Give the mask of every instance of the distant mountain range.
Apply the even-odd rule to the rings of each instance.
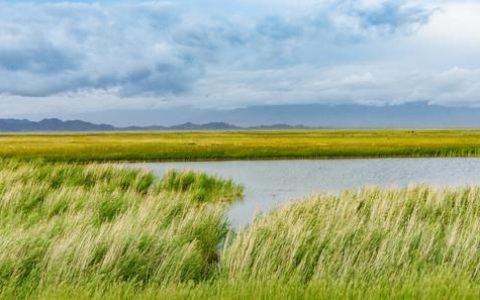
[[[336,105],[314,104],[286,105],[254,106],[229,110],[199,109],[185,107],[156,110],[128,110],[106,111],[80,115],[74,115],[61,118],[68,119],[79,119],[85,121],[64,121],[57,119],[45,119],[37,122],[28,120],[8,119],[0,119],[0,132],[57,131],[113,131],[128,130],[132,131],[149,130],[225,130],[248,129],[283,129],[306,128],[429,128],[480,127],[480,108],[472,107],[449,107],[429,104],[425,102],[417,102],[398,105],[374,106],[356,104]]]
[[[480,107],[450,107],[430,104],[426,102],[415,102],[406,104],[378,106],[355,104],[332,105],[324,104],[300,104],[253,106],[228,110],[212,109],[198,109],[190,107],[184,107],[144,110],[117,110],[71,115],[66,119],[80,119],[95,123],[107,123],[123,127],[134,124],[140,126],[157,125],[170,126],[181,123],[192,122],[198,124],[202,124],[214,122],[223,122],[243,127],[256,127],[264,125],[281,124],[286,124],[290,125],[301,124],[308,127],[321,128],[325,127],[344,128],[385,128],[414,127],[418,128],[435,127],[480,127]]]
[[[252,129],[294,129],[307,128],[301,125],[293,126],[285,124],[264,125],[255,127],[241,127],[222,122],[214,122],[203,124],[196,124],[188,122],[183,124],[171,126],[143,126],[117,127],[105,124],[96,124],[79,120],[63,121],[55,118],[53,119],[44,119],[37,122],[24,119],[0,119],[0,132],[70,132],[93,131],[131,131],[180,130],[229,130]]]
[[[23,120],[15,119],[0,119],[0,132],[30,132],[53,131],[111,131],[116,129],[113,125],[99,124],[95,124],[83,121],[78,120],[70,121],[64,121],[57,119],[46,119],[36,122],[24,119]]]

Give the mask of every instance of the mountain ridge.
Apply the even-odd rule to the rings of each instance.
[[[213,122],[223,122],[242,127],[256,127],[264,125],[281,124],[301,124],[307,127],[316,128],[410,128],[480,127],[480,107],[456,106],[444,106],[420,101],[401,104],[380,105],[352,104],[295,104],[252,106],[228,109],[181,107],[145,110],[114,110],[65,116],[66,118],[80,119],[98,123],[108,123],[116,126],[127,127],[133,124],[140,126],[158,125],[169,126],[191,122],[197,124],[203,124]]]
[[[91,114],[62,116],[62,119],[67,119],[71,121],[63,121],[59,119],[46,119],[36,122],[25,119],[0,119],[0,131],[98,131],[183,130],[224,130],[257,129],[334,128],[480,128],[480,107],[450,107],[432,104],[425,102],[413,102],[404,104],[379,106],[356,104],[341,104],[337,105],[315,104],[300,104],[256,106],[226,110],[208,109],[196,109],[185,107],[179,107],[145,111],[140,110],[116,111],[104,111]]]
[[[171,126],[139,126],[117,127],[107,124],[97,124],[80,120],[61,120],[57,118],[48,118],[37,121],[33,121],[26,119],[0,119],[0,132],[71,132],[94,131],[167,131],[210,130],[234,130],[257,129],[298,129],[307,127],[300,125],[293,126],[286,124],[265,125],[248,127],[242,127],[223,122],[214,122],[199,124],[189,122]]]

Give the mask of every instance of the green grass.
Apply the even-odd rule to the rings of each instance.
[[[204,281],[216,274],[219,244],[223,241],[228,230],[222,200],[234,193],[241,194],[241,188],[229,182],[205,175],[201,176],[205,182],[224,189],[204,194],[202,199],[193,196],[201,189],[210,187],[192,186],[186,191],[174,191],[164,183],[165,179],[173,185],[189,174],[171,173],[157,183],[152,174],[144,171],[123,169],[105,165],[52,165],[39,162],[26,164],[13,161],[0,161],[0,295],[23,297],[38,289],[49,288],[66,283],[70,284],[105,285],[117,283],[128,283],[134,286]]]
[[[442,188],[419,186],[397,189],[365,188],[359,191],[346,191],[339,195],[320,195],[284,206],[255,219],[248,227],[238,232],[232,231],[225,217],[225,210],[234,197],[241,195],[242,188],[228,180],[202,174],[171,171],[159,180],[147,171],[126,169],[104,164],[90,164],[86,165],[0,160],[0,299],[306,299],[479,299],[480,290],[480,187]]]
[[[216,200],[217,201],[232,201],[241,197],[243,192],[243,188],[232,181],[227,179],[219,180],[215,177],[204,173],[196,173],[192,171],[183,171],[169,170],[164,175],[158,185],[157,189],[168,191],[185,193],[191,196],[195,201],[204,202]]]
[[[222,253],[222,268],[228,278],[239,280],[314,282],[329,282],[361,285],[367,283],[369,288],[384,284],[385,290],[427,278],[435,278],[441,274],[449,274],[468,283],[480,284],[480,237],[477,233],[480,229],[480,188],[474,187],[451,189],[435,189],[424,185],[402,189],[389,189],[367,188],[355,193],[346,192],[338,196],[319,196],[303,202],[294,203],[276,210],[266,217],[257,218],[247,229],[240,233]]]
[[[380,157],[427,157],[450,156],[480,156],[480,130],[438,130],[303,130],[269,131],[157,132],[49,134],[0,134],[0,157],[27,160],[41,158],[47,161],[56,162],[126,161],[206,160],[259,159],[302,158]]]
[[[135,299],[234,299],[242,300],[247,299],[309,299],[313,300],[350,299],[433,299],[437,300],[442,299],[448,300],[455,299],[478,299],[480,295],[480,289],[479,285],[450,274],[442,273],[435,276],[422,278],[405,282],[400,286],[393,286],[388,283],[372,285],[369,281],[352,283],[321,281],[305,284],[268,281],[269,282],[255,281],[229,281],[219,280],[197,284],[183,284],[159,286],[149,286],[141,289],[130,284],[117,284],[100,289],[96,289],[87,285],[77,286],[64,285],[42,290],[34,299],[48,300],[55,299],[72,299],[85,300],[96,299],[100,300]]]

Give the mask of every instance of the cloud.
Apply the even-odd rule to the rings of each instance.
[[[58,94],[92,89],[116,91],[121,97],[150,96],[181,96],[192,93],[197,87],[197,83],[208,75],[210,70],[227,69],[232,67],[244,69],[278,68],[305,63],[321,63],[314,53],[328,55],[329,48],[334,47],[341,36],[363,39],[377,35],[371,28],[377,28],[382,35],[386,33],[393,35],[402,28],[406,28],[424,23],[429,14],[421,7],[405,5],[398,1],[384,3],[376,7],[361,7],[344,0],[341,5],[331,3],[302,14],[275,14],[263,13],[226,16],[218,13],[224,4],[217,3],[216,13],[209,14],[198,6],[187,1],[170,2],[156,1],[70,1],[12,2],[0,1],[0,75],[3,79],[0,83],[0,93],[20,96],[47,97]],[[243,11],[241,1],[235,1],[239,11]]]
[[[57,4],[48,3],[44,4],[14,4],[0,3],[0,75],[7,79],[0,81],[0,92],[17,95],[42,97],[60,93],[93,88],[98,89],[117,89],[121,95],[147,94],[181,94],[189,91],[194,81],[202,72],[202,67],[196,60],[193,50],[171,43],[168,32],[178,15],[174,7],[166,4],[153,2],[137,4],[126,3],[106,5],[62,2]]]
[[[41,47],[29,48],[26,47],[22,48],[6,48],[0,49],[0,68],[11,72],[28,71],[41,74],[51,74],[74,69],[78,67],[78,62],[79,58],[72,56],[67,53],[55,48],[50,45],[45,45]]]
[[[297,24],[292,24],[286,20],[277,16],[269,16],[261,20],[257,25],[257,30],[259,34],[273,39],[278,39],[283,40],[301,36],[304,30]]]
[[[341,0],[339,1],[329,1],[312,17],[312,24],[316,26],[320,32],[325,31],[337,42],[346,43],[364,42],[377,37],[382,37],[386,38],[398,35],[409,35],[414,33],[420,28],[428,22],[435,9],[426,5],[421,5],[415,1],[395,0],[384,0],[364,1]]]
[[[126,99],[121,97],[116,89],[105,90],[91,89],[55,95],[41,99],[37,98],[11,95],[0,97],[0,118],[11,117],[68,117],[77,114],[87,115],[95,112],[109,110],[136,111],[136,119],[123,120],[123,124],[141,123],[142,110],[152,117],[148,112],[159,109],[166,110],[173,107],[222,108],[232,108],[252,105],[306,103],[346,104],[351,103],[360,103],[373,105],[398,104],[409,102],[426,101],[433,104],[450,105],[480,106],[478,96],[480,92],[480,68],[472,69],[453,67],[438,72],[430,70],[416,70],[397,64],[390,65],[361,65],[335,66],[319,68],[311,66],[298,66],[288,67],[277,70],[235,70],[215,72],[209,76],[198,81],[195,93],[195,101],[187,94],[178,95],[173,99],[169,97],[157,97],[139,96]],[[189,113],[202,111],[186,109]],[[169,116],[173,124],[176,116]],[[179,109],[174,111],[178,113],[183,111]],[[156,123],[162,123],[162,118]]]
[[[199,94],[209,95],[201,100],[203,107],[216,108],[223,98],[229,99],[228,107],[239,107],[263,104],[320,103],[335,104],[359,103],[377,105],[424,101],[444,105],[457,105],[480,106],[480,68],[474,69],[467,69],[455,67],[439,71],[430,69],[418,70],[398,63],[394,64],[347,65],[326,67],[302,66],[294,66],[278,70],[234,71],[219,73],[199,82]],[[189,104],[188,99],[178,99],[182,104]]]
[[[390,1],[385,1],[378,4],[372,8],[365,8],[354,12],[354,15],[358,16],[361,22],[364,27],[374,27],[379,29],[382,31],[389,33],[395,32],[399,30],[411,30],[427,23],[433,11],[424,7],[412,5],[404,1],[396,0],[392,0]]]
[[[293,2],[288,0],[233,0],[227,5],[217,0],[209,0],[200,4],[194,0],[165,1],[24,1],[0,1],[0,117],[39,115],[57,116],[116,109],[133,110],[148,110],[176,106],[190,106],[210,108],[225,108],[264,104],[321,103],[349,103],[394,104],[416,101],[427,101],[438,104],[480,106],[480,75],[479,45],[476,15],[480,12],[480,5],[472,2],[439,1],[387,0],[301,0]]]

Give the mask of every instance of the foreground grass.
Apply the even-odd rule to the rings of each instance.
[[[231,232],[224,216],[225,205],[241,192],[242,188],[229,181],[201,174],[171,171],[159,181],[149,172],[116,168],[106,165],[79,165],[34,163],[0,160],[0,299],[235,299],[457,299],[479,299],[480,290],[480,187],[446,189],[418,186],[400,189],[366,188],[357,192],[345,192],[340,195],[322,195],[284,206],[264,216],[258,216],[249,227],[237,233]]]
[[[58,134],[8,134],[0,135],[0,157],[14,157],[18,159],[34,159],[40,157],[48,161],[73,162],[86,161],[150,161],[173,160],[216,160],[239,159],[311,158],[366,157],[480,156],[480,130],[291,130],[285,131],[190,132],[157,132]]]
[[[157,183],[151,173],[99,165],[82,166],[33,163],[26,164],[3,160],[0,164],[0,295],[21,298],[35,291],[66,284],[70,284],[100,287],[116,283],[128,283],[135,287],[150,284],[166,284],[203,281],[215,275],[218,263],[217,247],[223,241],[228,229],[224,216],[222,200],[223,194],[241,193],[240,187],[206,175],[192,177],[190,173],[170,173]],[[187,192],[176,191],[170,186],[178,181],[189,187]],[[222,191],[212,192],[208,185],[203,187],[198,181],[224,187]],[[183,182],[188,177],[188,185]],[[204,198],[198,199],[200,193]]]
[[[291,204],[253,222],[249,228],[240,233],[224,251],[221,262],[224,274],[228,279],[243,281],[248,280],[304,283],[308,285],[318,283],[351,289],[345,293],[369,298],[392,295],[443,294],[459,296],[465,292],[480,296],[480,218],[480,188],[474,187],[451,189],[436,189],[424,186],[402,189],[364,189],[356,193],[346,192],[338,196],[321,196],[302,202]],[[337,292],[344,293],[345,289],[340,288]],[[445,286],[449,287],[449,291],[444,291]]]
[[[247,299],[309,299],[313,300],[320,299],[328,300],[335,299],[416,299],[478,299],[480,295],[480,289],[479,285],[447,273],[442,273],[437,276],[421,278],[415,281],[412,279],[399,286],[394,286],[387,282],[380,284],[372,284],[366,280],[362,282],[352,283],[345,283],[325,281],[318,281],[305,284],[293,282],[255,281],[225,281],[221,280],[193,285],[185,284],[162,286],[151,286],[139,288],[129,284],[118,284],[102,289],[92,288],[87,285],[79,286],[73,286],[63,285],[43,290],[32,299],[42,300],[59,299],[76,299],[80,300],[101,299],[113,300],[122,299],[234,299],[242,300]]]

